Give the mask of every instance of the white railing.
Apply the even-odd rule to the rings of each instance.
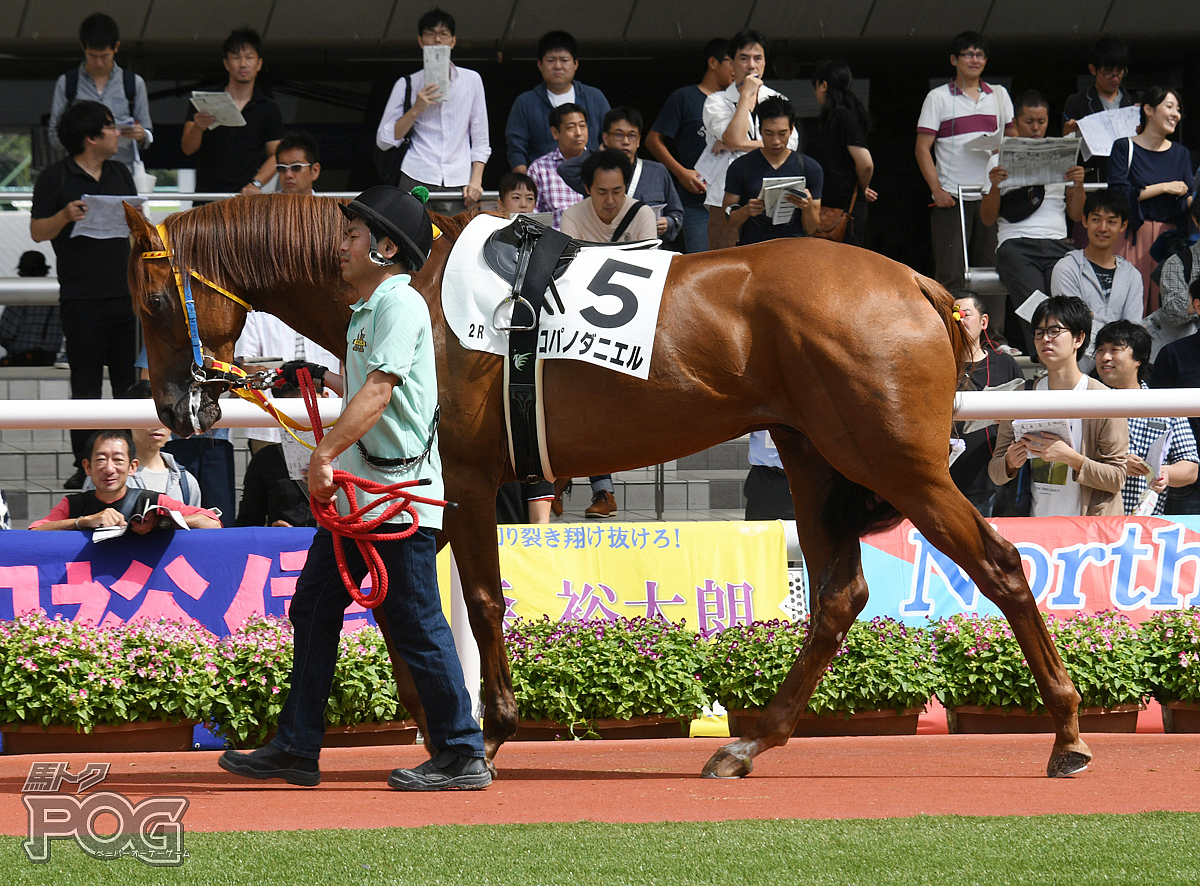
[[[144,399],[131,400],[115,399],[111,400],[0,400],[0,430],[21,429],[53,429],[154,428],[163,426],[152,401]],[[222,418],[215,426],[244,428],[277,427],[275,420],[255,404],[238,399],[221,399]],[[308,426],[307,412],[302,399],[286,398],[272,401],[277,409],[303,425]],[[327,426],[340,415],[342,404],[341,398],[321,398],[319,407],[322,423]]]
[[[1200,416],[1200,388],[1154,390],[961,392],[956,397],[955,419],[1066,418]],[[162,425],[150,400],[0,400],[0,429],[52,429],[63,428],[156,427]],[[218,427],[274,427],[274,421],[254,404],[237,399],[225,398],[220,401],[223,415]],[[293,419],[308,424],[302,400],[290,398],[272,401],[279,409]],[[321,419],[327,423],[340,415],[342,400],[324,397],[320,402]]]
[[[53,306],[59,304],[59,285],[56,277],[15,277],[11,278],[0,278],[0,305],[6,306],[29,305],[48,305]]]
[[[226,199],[239,195],[231,193],[155,191],[137,194],[153,203],[175,203],[197,201],[212,201]],[[32,200],[32,190],[26,191],[8,191],[0,192],[0,203],[28,202]],[[462,201],[462,189],[457,189],[430,191],[430,201]],[[362,191],[347,191],[345,192],[315,192],[314,196],[344,199],[353,199]],[[496,200],[500,197],[498,191],[488,191],[484,190],[480,201]]]

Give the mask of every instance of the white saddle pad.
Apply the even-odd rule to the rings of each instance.
[[[548,291],[540,322],[537,359],[574,359],[644,379],[648,377],[661,298],[674,253],[653,249],[630,249],[628,243],[611,247],[583,247],[564,275],[554,282],[566,310],[561,312],[553,294]],[[464,347],[503,356],[508,355],[508,336],[492,324],[495,310],[509,293],[509,284],[493,272],[483,260],[482,248],[489,234],[510,223],[505,219],[482,214],[470,222],[458,239],[447,262],[442,284],[442,307],[448,323]],[[498,318],[502,326],[512,315],[511,305],[505,305]]]

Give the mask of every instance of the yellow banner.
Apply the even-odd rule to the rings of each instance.
[[[784,605],[789,593],[785,539],[780,522],[712,522],[509,525],[498,527],[500,565],[506,604],[505,623],[519,617],[529,620],[547,615],[553,620],[613,619],[617,617],[661,616],[703,631],[720,630],[731,625],[788,616]],[[448,614],[449,557],[439,557],[439,580]]]

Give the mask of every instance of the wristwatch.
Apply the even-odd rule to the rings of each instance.
[[[264,184],[256,178],[250,183],[261,190]]]
[[[730,218],[733,211],[735,211],[741,208],[740,204],[735,203],[725,207],[724,211],[726,219]]]

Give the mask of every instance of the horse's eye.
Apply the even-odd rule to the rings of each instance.
[[[164,297],[158,293],[147,295],[146,303],[147,307],[150,311],[155,312],[162,310],[166,303]]]

